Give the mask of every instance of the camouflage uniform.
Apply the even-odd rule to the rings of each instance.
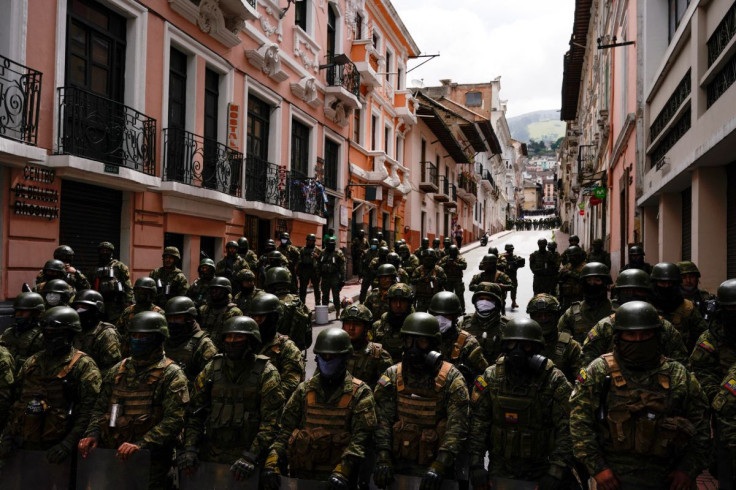
[[[708,327],[700,313],[691,301],[683,298],[682,302],[675,310],[668,312],[660,310],[660,315],[669,321],[681,334],[687,348],[690,352],[695,346],[699,337]]]
[[[501,345],[500,338],[506,324],[509,320],[506,316],[498,315],[493,315],[488,318],[482,318],[476,313],[465,315],[458,326],[472,335],[476,338],[482,348],[484,357],[489,363],[494,363],[501,352]]]
[[[160,307],[164,307],[167,301],[172,298],[178,296],[186,296],[189,286],[188,281],[182,270],[174,266],[171,270],[167,270],[163,266],[153,270],[148,276],[157,281],[158,293],[153,302]]]
[[[123,346],[123,353],[127,355],[127,347],[128,327],[134,316],[139,313],[147,311],[153,311],[159,313],[164,317],[164,309],[152,303],[150,306],[146,307],[141,304],[134,304],[127,307],[120,316],[116,324],[116,328],[119,335],[122,340]]]
[[[351,357],[347,363],[347,371],[353,375],[354,377],[363,381],[373,390],[380,376],[390,367],[394,364],[390,353],[382,347],[381,343],[369,342],[360,349],[355,349]]]
[[[363,256],[366,250],[368,250],[370,246],[367,239],[364,237],[357,236],[352,239],[351,244],[351,256],[353,263],[353,274],[362,277],[363,273],[361,267]]]
[[[689,364],[700,383],[709,400],[713,399],[720,389],[723,378],[736,361],[736,347],[730,344],[725,337],[724,327],[719,320],[714,320],[712,327],[701,334],[689,358]]]
[[[280,244],[276,250],[280,252],[289,262],[288,269],[291,273],[292,277],[292,283],[291,290],[293,293],[297,293],[297,279],[296,268],[297,264],[300,259],[300,252],[298,248],[290,244]]]
[[[319,261],[322,251],[319,247],[308,247],[304,246],[298,253],[296,260],[296,271],[299,281],[299,297],[302,302],[306,302],[307,288],[310,282],[312,283],[315,300],[315,304],[319,304],[321,299],[320,294],[320,286]]]
[[[582,360],[582,349],[580,344],[568,332],[558,332],[555,340],[549,341],[545,338],[545,346],[541,353],[542,356],[546,357],[554,363],[555,367],[561,371],[565,375],[566,379],[572,383],[580,369],[584,364]]]
[[[361,270],[362,278],[360,294],[359,298],[362,303],[365,300],[368,290],[372,283],[374,271],[371,270],[370,265],[378,256],[378,248],[374,249],[368,248],[363,255],[361,265]]]
[[[447,277],[447,281],[445,286],[445,290],[455,293],[459,299],[463,310],[465,307],[465,303],[464,299],[465,287],[463,280],[463,271],[467,269],[467,264],[466,259],[459,255],[454,258],[449,255],[445,255],[439,260],[438,264],[444,271]]]
[[[403,349],[403,343],[400,332],[404,317],[399,318],[395,318],[395,326],[391,324],[392,317],[390,311],[381,316],[381,320],[375,321],[371,330],[370,337],[373,340],[381,343],[382,347],[392,356],[392,365],[401,361]],[[407,314],[415,312],[412,306]]]
[[[300,350],[306,350],[311,346],[312,340],[312,317],[309,309],[296,295],[283,291],[273,292],[278,297],[281,303],[281,309],[277,326],[277,332],[281,334],[286,335],[293,341]]]
[[[247,251],[243,252],[239,252],[239,257],[244,259],[249,269],[255,272],[257,270],[258,262],[258,257],[256,253],[252,250],[248,249]]]
[[[609,316],[613,313],[613,306],[610,300],[606,299],[599,305],[593,306],[587,301],[573,302],[571,306],[566,310],[558,322],[558,330],[561,332],[569,332],[577,342],[582,344],[591,328],[599,321]]]
[[[572,266],[572,264],[567,264],[561,267],[558,277],[559,287],[559,298],[563,311],[567,310],[575,301],[582,301],[584,298],[580,275],[582,268],[586,265],[584,261],[576,266]]]
[[[517,275],[518,269],[524,267],[525,263],[525,259],[507,251],[507,252],[499,256],[499,263],[502,257],[506,262],[506,267],[504,272],[508,275],[512,282],[512,288],[510,291],[510,295],[513,303],[516,303],[518,283]]]
[[[186,296],[193,300],[198,309],[199,308],[206,303],[207,296],[207,292],[210,283],[213,279],[205,279],[201,277],[193,282],[187,291]]]
[[[16,327],[12,325],[5,329],[0,336],[0,342],[8,351],[14,360],[16,368],[19,372],[25,362],[29,357],[43,349],[43,338],[40,326],[36,326],[21,333],[18,332]]]
[[[264,294],[263,290],[258,288],[254,288],[250,294],[247,294],[242,290],[236,294],[233,300],[238,308],[240,309],[243,315],[247,316],[251,316],[252,301],[260,294]]]
[[[415,310],[419,312],[427,311],[431,299],[434,294],[444,290],[447,282],[447,276],[442,268],[436,265],[430,270],[425,269],[425,265],[420,265],[414,272],[411,278],[410,282],[416,289]]]
[[[337,249],[332,251],[324,249],[319,261],[319,267],[321,280],[322,298],[321,305],[329,305],[330,293],[332,293],[335,308],[339,313],[340,303],[340,292],[345,279],[345,270],[346,264],[345,257],[341,250]]]
[[[275,337],[261,348],[259,355],[267,356],[272,364],[277,368],[280,376],[283,393],[287,395],[293,392],[304,378],[305,372],[305,366],[300,351],[293,341],[286,336],[277,333]]]
[[[489,452],[489,476],[535,481],[548,474],[562,480],[572,460],[572,445],[569,428],[569,399],[572,388],[561,371],[548,359],[536,373],[522,377],[507,371],[503,356],[475,380],[471,400],[471,422],[469,436],[470,466],[483,465],[485,453]]]
[[[111,367],[122,360],[121,339],[114,325],[104,322],[99,322],[99,324],[90,330],[84,330],[74,336],[73,343],[75,348],[90,355],[97,365],[100,371],[104,373]]]
[[[610,269],[611,265],[610,253],[609,253],[602,249],[598,250],[594,249],[590,249],[592,250],[587,254],[586,263],[597,262],[602,263]]]
[[[708,444],[710,432],[706,415],[707,399],[695,377],[677,362],[662,358],[661,363],[653,369],[632,371],[622,367],[613,353],[596,359],[579,373],[571,399],[570,432],[572,437],[574,456],[584,464],[593,476],[610,467],[625,489],[629,485],[639,488],[669,489],[668,476],[674,470],[684,471],[694,481],[706,465]]]
[[[73,291],[79,291],[91,288],[90,283],[86,276],[77,269],[74,269],[74,273],[67,273],[61,278],[75,290]],[[38,274],[35,280],[36,287],[39,292],[42,288],[42,285],[49,280],[42,269]]]
[[[199,308],[199,324],[201,328],[214,342],[216,347],[221,351],[222,345],[220,335],[220,331],[225,321],[231,318],[243,315],[242,311],[231,301],[232,297],[229,293],[228,298],[226,303],[221,305],[214,305],[207,303]]]
[[[468,382],[480,375],[488,368],[489,364],[483,353],[482,347],[476,337],[464,330],[458,327],[453,327],[449,331],[442,334],[442,339],[440,347],[443,359],[457,367],[466,378]]]
[[[195,378],[218,352],[214,343],[200,327],[198,323],[194,321],[191,335],[175,344],[172,336],[166,339],[164,346],[166,356],[178,364],[184,372],[185,375],[190,382],[190,387]]]
[[[226,255],[226,256],[216,263],[215,272],[215,276],[220,277],[224,277],[231,281],[232,285],[236,283],[235,278],[238,272],[243,269],[251,269],[246,259],[236,254],[232,257]]]
[[[559,267],[556,257],[550,252],[546,250],[541,251],[537,250],[531,254],[529,262],[530,268],[534,276],[533,281],[533,291],[535,295],[541,293],[554,294],[557,286],[557,278]]]
[[[582,348],[582,365],[586,366],[599,356],[613,351],[613,343],[615,319],[615,313],[600,320],[588,333],[585,338]],[[682,336],[672,325],[669,321],[662,319],[663,328],[660,333],[660,346],[662,354],[668,358],[684,364],[688,356],[688,352],[682,340]]]
[[[258,356],[249,361],[233,361],[222,355],[216,355],[197,376],[193,387],[190,409],[184,434],[184,446],[199,448],[199,458],[204,461],[231,465],[245,452],[251,453],[256,461],[264,460],[278,428],[277,421],[285,402],[278,371],[264,356]]]
[[[501,287],[504,293],[504,297],[507,291],[510,291],[513,286],[512,282],[508,275],[500,271],[496,271],[494,275],[489,275],[487,272],[483,271],[474,275],[468,288],[471,291],[475,291],[479,283],[484,282],[496,283]]]
[[[14,359],[8,350],[0,343],[0,433],[2,433],[8,418],[13,399],[13,388],[15,381],[15,376],[16,368]]]
[[[128,267],[117,259],[111,259],[109,263],[103,266],[99,267],[91,274],[89,279],[92,287],[103,295],[105,305],[104,309],[106,320],[111,323],[116,324],[122,313],[125,308],[133,303],[133,287],[130,280],[130,275]]]
[[[733,485],[736,473],[736,453],[733,448],[736,444],[736,365],[732,365],[720,381],[710,406],[715,420],[715,428],[714,433],[716,441],[715,446],[718,453],[718,463],[725,459],[730,465],[730,469],[722,473],[719,469],[719,480],[729,474]]]
[[[407,273],[411,277],[413,273],[420,265],[419,259],[416,255],[412,254],[408,254],[406,258],[402,258],[401,264],[401,268],[403,268]]]
[[[384,289],[378,288],[371,289],[371,292],[365,301],[364,304],[371,312],[373,316],[373,320],[376,321],[380,320],[381,316],[389,311],[388,297],[387,299],[388,288]]]

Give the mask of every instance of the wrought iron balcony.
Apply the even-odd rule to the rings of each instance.
[[[243,154],[214,140],[203,137],[178,128],[168,128],[163,130],[164,136],[164,165],[163,180],[176,182],[221,192],[236,197],[242,197],[242,176]]]
[[[425,192],[437,193],[438,187],[438,180],[437,169],[435,165],[428,161],[421,162],[421,178],[419,186],[419,189]]]
[[[438,189],[433,197],[435,201],[440,202],[447,202],[449,199],[449,182],[446,176],[438,176]]]
[[[246,191],[245,198],[250,201],[254,201],[283,207],[287,207],[288,203],[288,171],[271,162],[250,155],[246,157],[245,181]]]
[[[39,110],[42,73],[19,64],[5,57],[0,55],[0,136],[35,146],[37,141],[37,130]]]
[[[468,194],[477,195],[477,183],[465,173],[460,173],[458,180],[458,187]]]
[[[338,56],[342,56],[344,63],[337,63],[326,67],[326,78],[327,82],[326,93],[333,94],[352,107],[361,107],[358,100],[360,93],[360,75],[354,63],[348,59],[343,55]],[[335,87],[342,90],[335,91]],[[343,89],[346,93],[341,95]]]
[[[156,135],[156,120],[120,103],[74,87],[63,87],[59,89],[59,124],[57,152],[61,154],[69,154],[138,171],[150,175],[155,175]]]
[[[291,171],[288,178],[289,184],[289,209],[293,211],[320,216],[324,214],[325,200],[324,187],[321,182],[314,178],[310,178],[296,171]]]
[[[447,193],[448,197],[448,201],[444,204],[446,208],[457,208],[457,188],[455,184],[449,184]]]

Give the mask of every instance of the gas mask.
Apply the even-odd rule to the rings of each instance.
[[[626,288],[617,290],[616,295],[619,305],[621,305],[631,301],[648,301],[648,294],[641,294],[637,293],[635,289],[631,288]]]
[[[198,270],[200,278],[207,280],[211,280],[214,276],[215,271],[212,267],[208,266],[203,266],[205,267],[200,267],[200,269]]]
[[[192,328],[194,323],[193,319],[189,319],[184,321],[167,321],[168,326],[170,334],[170,339],[171,343],[176,344],[184,340],[189,337],[192,332]]]
[[[504,348],[506,362],[511,370],[519,374],[532,373],[538,372],[544,365],[546,358],[538,354],[534,354],[525,350],[524,349],[521,342],[516,342],[516,345],[512,348]]]
[[[424,372],[428,371],[433,374],[438,370],[442,362],[441,354],[439,352],[431,350],[431,348],[424,350],[419,348],[414,341],[411,347],[407,349],[405,347],[402,359],[402,364],[406,365],[409,370],[416,372]]]
[[[259,330],[261,334],[262,340],[263,345],[265,345],[273,339],[276,333],[278,324],[279,316],[278,312],[271,312],[266,315],[263,321],[259,326]]]
[[[250,342],[246,339],[238,341],[227,341],[223,342],[223,352],[227,358],[233,361],[244,360],[250,358],[252,353]]]
[[[51,292],[52,293],[47,293],[45,296],[45,300],[47,304],[51,307],[55,306],[60,305],[61,301],[61,296],[59,293],[55,293]]]
[[[99,323],[99,319],[96,311],[81,306],[75,309],[79,316],[81,325],[84,330],[89,330],[95,327]]]
[[[156,349],[160,347],[161,342],[152,335],[141,338],[130,338],[129,341],[131,356],[135,359],[144,359],[151,355]]]
[[[615,339],[615,348],[624,365],[633,370],[647,370],[656,367],[661,356],[661,352],[659,335],[655,335],[650,339],[639,341],[627,341],[623,340],[617,335]]]
[[[53,357],[61,356],[69,352],[72,345],[71,335],[65,331],[45,330],[43,336],[43,345],[47,353]]]
[[[19,317],[14,317],[13,323],[18,333],[21,333],[29,330],[39,325],[38,318],[28,317],[29,318]]]
[[[148,306],[152,303],[153,299],[153,294],[151,291],[144,289],[134,289],[134,296],[136,304],[143,306]]]
[[[583,279],[582,285],[583,293],[586,300],[591,301],[599,301],[605,298],[607,294],[607,288],[605,283],[601,284],[591,284],[584,280]]]
[[[209,303],[216,305],[221,305],[227,303],[228,299],[228,293],[225,289],[218,287],[213,288],[211,287],[208,291]]]
[[[330,360],[323,359],[321,355],[317,354],[316,359],[320,373],[327,381],[335,381],[344,378],[346,363],[344,356],[340,355]]]
[[[476,301],[475,306],[477,314],[482,318],[486,318],[490,317],[493,312],[496,308],[496,304],[492,300],[480,299]]]
[[[335,250],[335,248],[336,244],[332,243],[328,243],[325,248],[326,251],[330,251],[331,252]],[[375,249],[373,246],[372,249]]]
[[[107,265],[111,262],[112,258],[112,253],[108,251],[102,251],[98,252],[98,265],[102,266],[106,266]]]

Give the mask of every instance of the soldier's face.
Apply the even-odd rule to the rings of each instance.
[[[699,280],[698,275],[694,273],[682,274],[682,286],[685,288],[697,288]]]
[[[406,335],[403,342],[405,350],[409,350],[412,346],[416,345],[417,348],[423,351],[427,351],[431,345],[431,340],[429,337],[421,336]]]
[[[656,330],[641,330],[639,331],[622,331],[620,334],[620,339],[629,342],[639,342],[648,340],[652,338],[656,335]]]
[[[202,266],[203,267],[200,267],[198,273],[199,271],[200,277],[201,277],[205,279],[212,279],[214,276],[214,272],[215,272],[213,268],[209,266]]]
[[[237,248],[231,246],[226,248],[226,252],[229,257],[231,257],[235,256],[237,252]]]
[[[248,336],[247,334],[241,333],[228,333],[224,335],[224,342],[227,343],[232,343],[243,342],[247,340]]]
[[[365,324],[362,322],[354,320],[344,320],[343,323],[343,330],[347,332],[350,338],[351,342],[362,340],[364,336],[365,330]]]
[[[263,324],[266,318],[266,315],[253,315],[252,317],[253,319],[259,326]]]
[[[409,302],[407,299],[393,298],[389,301],[390,310],[394,314],[402,314],[408,312],[409,308]]]
[[[170,255],[164,255],[162,260],[165,268],[172,268],[176,262],[176,258]]]
[[[382,276],[380,277],[379,278],[379,285],[381,289],[387,289],[391,286],[393,282],[393,278],[390,276]]]
[[[599,277],[589,277],[585,278],[586,283],[592,286],[599,286],[603,285],[603,280]]]
[[[34,310],[15,310],[14,313],[14,317],[17,318],[31,318],[33,315]]]

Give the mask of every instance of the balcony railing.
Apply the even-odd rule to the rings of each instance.
[[[35,146],[37,141],[37,133],[42,73],[29,68],[0,55],[0,136]]]
[[[457,207],[457,188],[455,184],[448,184],[447,188],[447,192],[448,200],[445,204],[445,207],[451,208],[452,207]]]
[[[74,87],[63,87],[59,89],[59,124],[57,152],[61,154],[69,154],[131,169],[150,175],[155,175],[156,135],[156,120],[120,103]]]
[[[287,182],[288,172],[282,169],[277,165],[262,159],[249,155],[246,159],[246,176],[245,181],[246,191],[245,198],[250,201],[254,201],[283,207],[287,207],[288,201]]]
[[[242,176],[243,154],[214,140],[203,137],[178,128],[168,128],[164,130],[165,159],[163,180],[176,182],[217,191],[237,197],[242,197]]]
[[[467,174],[461,173],[458,179],[458,187],[464,191],[468,193],[473,195],[477,195],[477,183],[471,178]]]
[[[432,162],[426,161],[421,163],[421,178],[419,186],[420,190],[427,192],[436,192],[438,189],[438,179],[437,168]]]
[[[449,198],[449,182],[446,176],[439,176],[438,181],[438,189],[433,197],[435,201],[442,202],[447,202]]]
[[[327,85],[332,86],[341,87],[357,97],[359,97],[360,81],[360,75],[354,63],[349,61],[343,64],[337,64],[328,68],[326,73],[327,79]]]
[[[325,208],[325,198],[324,187],[321,182],[314,178],[307,177],[300,173],[295,171],[291,171],[288,178],[289,184],[289,204],[288,208],[293,211],[322,216]]]

